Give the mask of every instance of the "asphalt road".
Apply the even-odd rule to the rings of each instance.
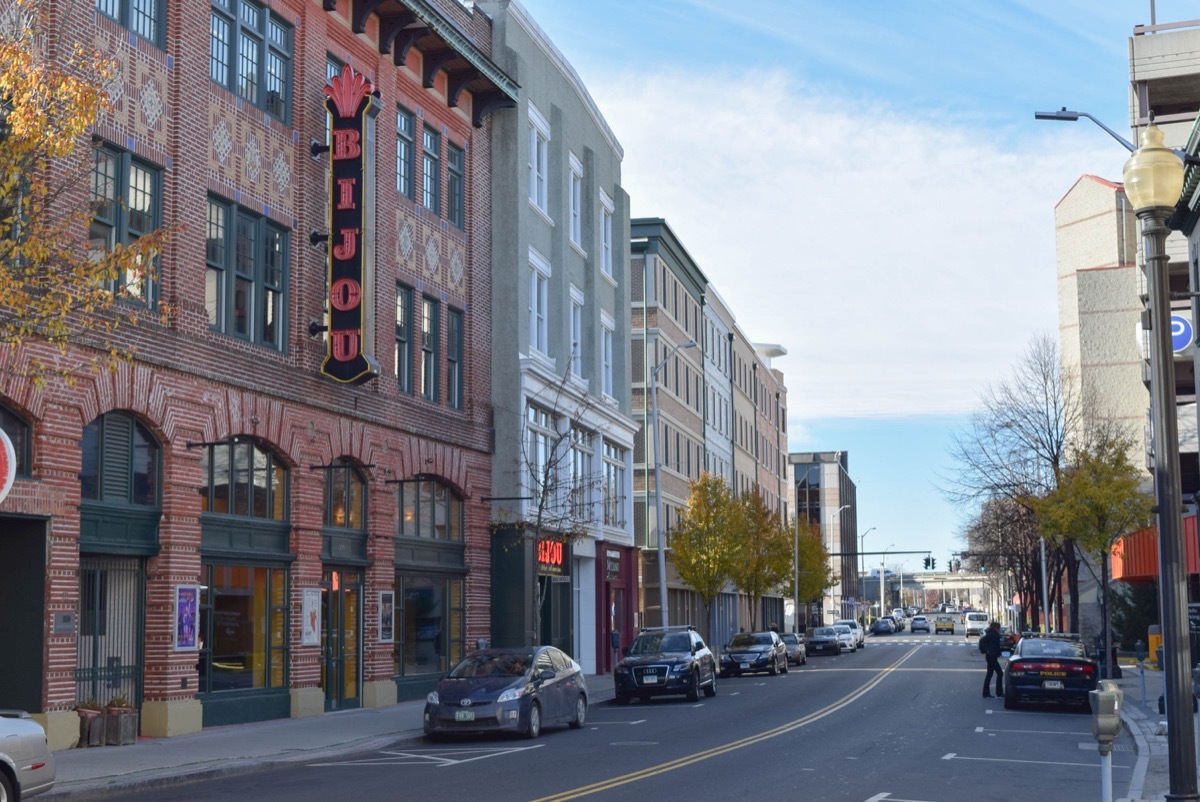
[[[777,677],[762,675],[720,680],[717,697],[690,704],[680,697],[624,706],[608,703],[593,705],[583,730],[547,729],[539,739],[473,738],[441,743],[405,742],[388,749],[130,796],[136,800],[250,799],[254,800],[397,799],[454,800],[676,800],[734,798],[853,802],[944,802],[1055,798],[1056,802],[1092,802],[1100,796],[1101,769],[1087,713],[1051,708],[1004,711],[1001,699],[981,699],[983,657],[961,636],[900,635],[869,638],[867,647],[851,655],[810,658],[808,665]],[[1124,796],[1135,757],[1131,741],[1121,741],[1112,761],[1115,797]]]

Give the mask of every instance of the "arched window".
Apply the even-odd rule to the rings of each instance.
[[[30,425],[5,407],[0,406],[0,429],[6,433],[13,444],[16,460],[16,476],[27,477],[31,475],[32,439]]]
[[[351,460],[343,457],[336,460],[334,464],[327,467],[324,506],[324,522],[326,526],[358,530],[366,530],[366,507],[367,501],[366,484],[360,472]]]
[[[82,499],[107,503],[157,507],[159,503],[159,483],[161,459],[160,446],[144,425],[127,413],[118,411],[101,415],[84,427],[81,440],[82,467],[80,477]]]
[[[199,489],[203,512],[224,514],[280,521],[287,520],[287,468],[279,459],[256,442],[245,438],[235,437],[225,442],[206,445],[202,461],[202,482]]]
[[[415,537],[458,542],[463,538],[463,498],[441,479],[429,477],[399,483],[399,516],[398,535],[404,537]]]

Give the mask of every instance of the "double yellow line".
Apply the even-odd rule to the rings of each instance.
[[[607,790],[682,768],[704,760],[725,754],[789,733],[820,720],[846,707],[859,699],[875,687],[913,655],[921,647],[915,646],[889,666],[879,669],[878,675],[833,703],[793,721],[755,735],[688,755],[634,772],[538,799],[533,802],[564,802]]]

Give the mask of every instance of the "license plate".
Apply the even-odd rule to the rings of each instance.
[[[643,676],[643,684],[657,684],[659,677],[655,674],[647,674]]]
[[[474,711],[470,710],[457,710],[455,713],[455,721],[465,722],[474,721],[475,717]]]
[[[1063,685],[1061,680],[1045,680],[1042,684],[1043,689],[1053,690],[1062,689]]]
[[[750,666],[749,667],[749,663],[741,663],[740,665],[740,669],[743,670],[748,670]]]

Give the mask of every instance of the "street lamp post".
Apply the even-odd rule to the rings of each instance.
[[[863,555],[865,536],[877,528],[873,525],[859,536],[860,543],[859,554],[859,564],[860,574],[863,578],[858,584],[858,590],[860,598],[865,601],[866,597],[865,584],[866,586],[865,573],[865,560]],[[869,613],[869,604],[868,606],[868,615]]]
[[[659,415],[657,400],[657,376],[679,349],[694,348],[697,344],[694,340],[674,346],[657,366],[652,370],[650,378],[653,428],[655,502],[655,527],[657,538],[657,549],[660,607],[660,624],[665,627],[669,625],[665,560],[665,538],[662,523],[663,517],[660,468],[661,464],[660,454]]]
[[[888,547],[884,549],[881,557],[880,580],[879,618],[883,618],[885,614],[884,606],[885,584],[885,564],[887,551],[895,545],[890,543]]]
[[[1124,165],[1125,192],[1141,222],[1150,310],[1151,342],[1151,412],[1160,571],[1160,600],[1165,666],[1165,711],[1167,715],[1170,800],[1200,800],[1197,790],[1196,739],[1192,721],[1185,552],[1183,534],[1174,361],[1166,251],[1167,221],[1182,192],[1184,164],[1176,153],[1163,145],[1163,133],[1152,121],[1141,133],[1140,146]]]

